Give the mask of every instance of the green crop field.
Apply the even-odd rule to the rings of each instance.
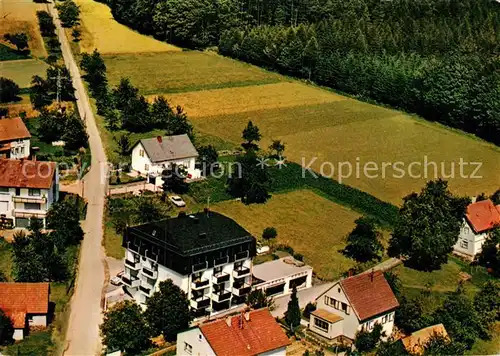
[[[276,194],[264,205],[256,204],[247,206],[238,201],[231,201],[216,204],[210,208],[232,218],[256,237],[260,237],[264,228],[273,226],[277,229],[278,235],[276,239],[277,243],[289,245],[297,252],[303,255],[306,263],[310,264],[319,277],[330,280],[338,277],[356,263],[352,260],[345,257],[338,251],[345,246],[344,237],[354,228],[354,222],[360,215],[344,207],[333,203],[309,190],[301,190],[283,194]]]
[[[442,175],[448,180],[453,191],[465,195],[472,195],[484,192],[492,192],[500,187],[500,149],[466,134],[415,118],[397,111],[365,103],[338,95],[322,89],[298,83],[281,83],[255,87],[233,88],[166,95],[172,103],[182,105],[198,130],[211,135],[216,135],[236,144],[241,143],[241,131],[250,119],[258,125],[263,135],[261,146],[266,148],[274,138],[285,141],[287,158],[306,165],[313,160],[312,169],[339,180],[339,163],[348,162],[353,169],[350,178],[343,178],[342,182],[367,192],[383,200],[399,205],[402,197],[414,191],[419,191],[426,181]],[[462,177],[459,165],[461,159],[465,162],[480,162],[481,166],[474,178],[470,177],[475,169],[473,165],[464,166]],[[369,168],[376,164],[378,171],[364,170],[365,165]],[[348,163],[343,166],[343,175],[348,174]],[[454,168],[454,178],[446,178],[451,174]],[[401,174],[399,168],[405,170]]]
[[[162,93],[182,92],[218,88],[243,86],[279,82],[283,77],[244,63],[229,59],[210,53],[205,53],[194,51],[184,52],[144,53],[116,55],[104,57],[108,72],[108,78],[111,85],[116,85],[122,77],[128,77],[131,81],[144,95]]]
[[[44,62],[40,60],[34,59],[27,59],[29,60],[24,60],[4,61],[0,62],[0,72],[2,77],[8,78],[12,80],[22,88],[26,88],[29,87],[32,79],[32,76],[37,75],[45,77],[46,71],[48,65]]]

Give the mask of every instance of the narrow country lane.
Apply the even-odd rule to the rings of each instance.
[[[76,93],[78,110],[81,116],[86,122],[92,156],[92,167],[84,179],[84,196],[88,202],[88,208],[87,217],[82,227],[85,233],[85,237],[82,244],[77,281],[75,287],[75,291],[71,301],[71,311],[67,333],[64,355],[70,356],[77,355],[96,355],[100,353],[101,346],[99,334],[99,325],[102,321],[101,300],[101,293],[104,282],[104,253],[101,245],[102,235],[102,223],[105,192],[106,192],[107,160],[87,94],[80,75],[78,67],[71,52],[69,43],[58,19],[56,10],[53,3],[48,3],[48,8],[55,22],[65,64],[71,74]]]

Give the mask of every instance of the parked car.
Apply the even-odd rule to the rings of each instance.
[[[186,204],[180,196],[174,195],[175,196],[170,196],[169,199],[174,205],[178,207],[182,207],[186,206]]]
[[[117,275],[111,278],[110,282],[112,285],[119,286],[122,284],[122,277],[124,273],[124,271],[120,271]]]

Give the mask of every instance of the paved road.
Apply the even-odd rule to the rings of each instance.
[[[92,156],[91,169],[84,178],[85,190],[84,195],[88,202],[88,212],[87,217],[82,226],[86,235],[82,244],[78,275],[75,292],[71,301],[71,311],[66,338],[66,346],[64,354],[69,356],[78,355],[96,355],[100,353],[101,346],[99,332],[99,325],[102,321],[101,304],[101,294],[104,282],[104,253],[101,246],[104,199],[106,188],[107,162],[103,147],[87,95],[76,63],[71,52],[69,44],[58,19],[54,6],[51,2],[47,6],[54,19],[65,63],[71,74],[76,92],[78,109],[81,116],[86,122]]]

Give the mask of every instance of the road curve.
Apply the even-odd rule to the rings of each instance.
[[[68,40],[58,19],[57,12],[53,3],[48,3],[48,9],[54,20],[65,64],[71,74],[74,86],[76,90],[77,104],[80,115],[86,122],[92,156],[91,168],[84,179],[84,195],[88,203],[87,218],[82,224],[85,235],[81,248],[78,273],[74,294],[71,300],[71,310],[66,338],[64,356],[91,355],[100,355],[101,345],[99,331],[99,326],[102,320],[101,299],[101,293],[104,283],[104,254],[101,243],[103,232],[102,225],[104,202],[107,180],[107,161],[104,149],[86,91],[82,81],[78,67],[72,54]]]

